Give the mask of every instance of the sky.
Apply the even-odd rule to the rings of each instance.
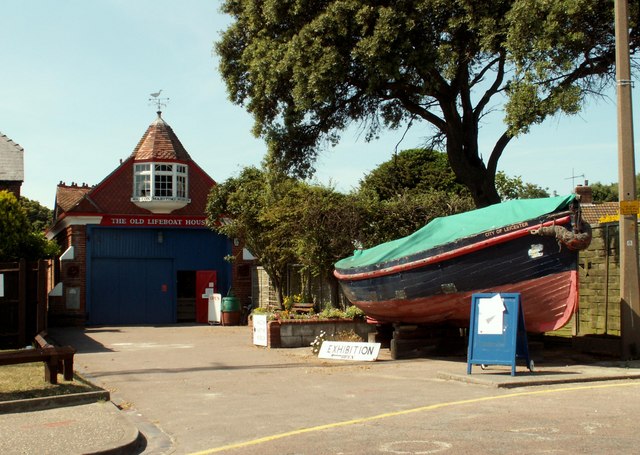
[[[267,147],[251,134],[252,118],[242,107],[231,103],[218,70],[218,60],[212,49],[231,19],[220,12],[218,0],[59,0],[3,0],[0,33],[0,132],[24,148],[25,180],[21,194],[52,209],[58,182],[96,185],[129,156],[156,116],[156,107],[149,102],[150,94],[162,89],[162,97],[169,98],[162,113],[191,156],[215,181],[222,182],[238,173],[244,166],[259,166]],[[499,163],[499,170],[560,194],[569,194],[577,183],[591,182],[612,183],[618,179],[615,91],[611,90],[606,99],[591,100],[580,115],[555,117],[531,129],[530,133],[512,140]],[[345,132],[338,146],[322,151],[316,166],[316,180],[345,192],[357,187],[364,175],[391,158],[396,147],[400,150],[422,146],[431,130],[424,124],[415,124],[401,142],[404,130],[383,132],[379,140],[367,143],[356,127]],[[480,149],[489,151],[504,127],[499,111],[487,118],[481,129]],[[634,128],[639,129],[638,83],[633,90]]]

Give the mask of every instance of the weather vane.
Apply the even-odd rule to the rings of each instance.
[[[151,105],[155,105],[158,111],[161,111],[164,106],[165,108],[167,104],[169,100],[169,98],[167,97],[160,97],[160,96],[162,92],[162,88],[158,91],[150,94],[150,98],[148,100],[150,104]]]

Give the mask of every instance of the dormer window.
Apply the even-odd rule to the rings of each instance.
[[[134,184],[132,201],[137,205],[154,213],[169,213],[186,205],[191,201],[188,197],[188,165],[176,163],[160,163],[146,162],[134,164]]]

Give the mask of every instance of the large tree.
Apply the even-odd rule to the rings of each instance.
[[[500,202],[494,183],[498,161],[511,139],[554,114],[579,112],[588,94],[598,93],[613,80],[614,49],[613,0],[416,0],[412,1],[382,0],[226,0],[221,9],[234,19],[215,47],[221,59],[220,69],[232,101],[245,107],[255,118],[254,134],[267,140],[270,164],[300,176],[310,176],[320,146],[337,142],[342,131],[354,122],[366,128],[368,139],[377,137],[383,128],[400,128],[423,121],[432,127],[434,144],[442,144],[458,180],[469,188],[477,206]],[[504,102],[505,126],[492,147],[480,150],[478,136],[483,117]],[[638,50],[638,0],[631,0],[631,52]]]

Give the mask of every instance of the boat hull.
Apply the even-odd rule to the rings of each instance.
[[[352,303],[362,309],[369,318],[381,323],[434,324],[447,322],[462,327],[468,327],[472,294],[483,292],[520,292],[527,331],[539,333],[558,329],[567,323],[576,309],[578,300],[577,283],[577,252],[559,245],[555,238],[530,235],[529,229],[511,237],[506,241],[495,241],[469,248],[460,254],[450,254],[448,259],[415,261],[416,266],[406,265],[395,271],[361,273],[353,279],[345,274],[336,273],[344,293]]]

